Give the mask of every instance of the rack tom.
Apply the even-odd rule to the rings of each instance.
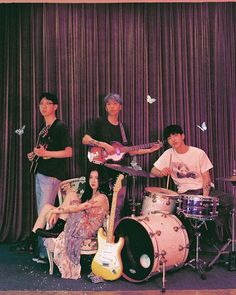
[[[146,187],[145,190],[143,200],[142,209],[142,213],[143,215],[150,214],[154,214],[160,212],[167,214],[170,214],[174,212],[176,206],[176,202],[179,195],[175,192],[174,191],[158,187]]]

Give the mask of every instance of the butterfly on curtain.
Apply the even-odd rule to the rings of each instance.
[[[201,129],[203,132],[207,130],[207,127],[206,122],[204,122],[200,125],[197,125],[197,127]]]
[[[156,101],[156,99],[151,97],[150,95],[147,95],[147,102],[151,104]]]
[[[138,165],[137,161],[135,157],[135,155],[133,159],[130,163],[130,165],[131,165],[133,169],[137,171],[142,170],[142,167]]]
[[[15,133],[19,135],[20,136],[24,133],[25,125],[23,125],[22,128],[20,128],[16,130],[15,129]]]

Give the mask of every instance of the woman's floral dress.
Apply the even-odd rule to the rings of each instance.
[[[108,211],[102,207],[94,207],[75,213],[69,214],[64,230],[57,238],[53,238],[45,239],[45,245],[49,251],[54,253],[54,261],[58,268],[61,274],[62,278],[72,279],[76,279],[80,278],[81,265],[80,264],[80,257],[81,245],[84,240],[96,236],[98,229],[102,226],[104,219],[108,213]],[[106,208],[108,208],[108,200],[105,196],[107,204]],[[73,204],[77,203],[77,201],[72,201]]]

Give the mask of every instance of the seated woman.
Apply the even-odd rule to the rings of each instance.
[[[28,249],[33,247],[35,255],[37,252],[37,235],[45,237],[59,237],[56,239],[48,239],[46,243],[49,248],[49,250],[54,252],[55,262],[57,264],[63,264],[61,272],[64,278],[64,272],[63,268],[66,264],[70,269],[71,265],[75,264],[76,277],[78,277],[78,271],[80,268],[79,262],[80,256],[80,244],[86,239],[96,235],[97,231],[102,225],[105,218],[109,211],[109,204],[108,199],[105,194],[107,194],[109,190],[108,184],[102,181],[101,174],[98,170],[98,168],[91,168],[86,179],[85,191],[80,200],[75,192],[71,192],[67,194],[62,205],[59,207],[52,206],[51,204],[46,204],[42,209],[36,221],[29,237],[21,248]],[[48,230],[43,229],[47,222],[52,228]],[[62,256],[63,258],[57,259],[57,254]],[[73,273],[71,273],[72,279],[73,277]]]
[[[58,237],[54,239],[50,238],[45,240],[45,244],[49,251],[54,252],[54,261],[58,267],[58,268],[61,273],[62,278],[76,279],[80,278],[80,272],[81,268],[80,263],[80,253],[81,245],[84,240],[96,235],[98,229],[102,226],[104,219],[108,213],[109,209],[109,205],[107,197],[103,194],[98,170],[92,170],[89,175],[88,184],[82,197],[81,203],[75,192],[69,194],[70,201],[69,205],[64,202],[62,206],[52,209],[50,212],[48,222],[54,221],[55,213],[64,219],[64,214],[68,214],[64,230]]]

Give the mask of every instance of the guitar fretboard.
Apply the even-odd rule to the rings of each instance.
[[[163,145],[163,144],[159,142],[152,142],[154,143],[149,143],[138,145],[127,147],[125,146],[121,148],[121,151],[126,151],[124,152],[132,151],[136,150],[149,148],[157,144],[161,145],[162,147]]]

